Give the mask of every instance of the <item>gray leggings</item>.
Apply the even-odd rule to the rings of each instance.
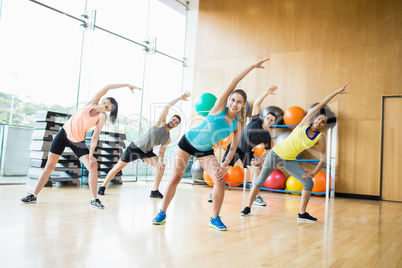
[[[257,179],[255,180],[254,185],[260,188],[268,177],[274,170],[278,166],[281,168],[283,168],[291,175],[303,184],[304,186],[303,190],[310,191],[313,189],[314,183],[312,179],[308,179],[302,178],[302,175],[307,172],[294,160],[285,160],[280,157],[272,150],[271,150],[266,157],[261,171]]]

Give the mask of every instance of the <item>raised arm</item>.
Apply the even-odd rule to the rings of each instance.
[[[237,75],[235,77],[229,85],[221,94],[218,98],[216,102],[214,107],[211,109],[210,114],[215,114],[220,112],[225,108],[227,103],[227,99],[231,93],[236,87],[239,82],[252,70],[255,68],[264,68],[264,66],[262,66],[263,63],[269,60],[269,58],[267,58],[252,65],[245,69]]]
[[[343,87],[335,91],[326,97],[318,104],[306,115],[298,126],[302,126],[310,124],[312,120],[319,110],[325,106],[329,101],[337,95],[340,94],[347,94],[347,92],[345,90],[348,84],[347,82]]]
[[[175,105],[178,101],[182,100],[184,101],[188,101],[188,99],[191,95],[191,93],[187,92],[184,93],[184,94],[179,97],[176,98],[165,105],[163,110],[159,116],[159,117],[156,123],[154,124],[157,126],[161,126],[161,124],[166,124],[166,118],[168,114],[170,108]]]
[[[277,90],[277,86],[274,85],[264,91],[261,95],[258,96],[253,105],[252,116],[253,116],[257,115],[261,113],[261,104],[266,97],[271,94],[272,95],[276,95],[275,91]]]
[[[128,87],[134,94],[134,91],[132,90],[136,89],[141,90],[141,88],[135,86],[130,84],[112,84],[106,86],[97,92],[93,97],[90,102],[90,104],[98,104],[99,100],[110,90],[124,87]]]

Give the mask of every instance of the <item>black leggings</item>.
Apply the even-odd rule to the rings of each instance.
[[[66,147],[70,147],[73,151],[75,155],[79,158],[84,155],[89,154],[89,150],[86,145],[84,141],[78,142],[78,143],[70,141],[67,137],[66,131],[62,128],[61,129],[56,135],[53,140],[51,144],[50,151],[51,152],[58,155],[61,155]]]

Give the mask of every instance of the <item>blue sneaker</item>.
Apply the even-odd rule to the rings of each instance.
[[[227,227],[223,224],[219,216],[216,216],[216,218],[213,218],[211,217],[209,225],[209,227],[214,228],[220,231],[227,231]]]
[[[153,220],[153,224],[157,225],[161,225],[161,224],[165,223],[166,219],[166,215],[161,209],[160,211],[157,215]]]

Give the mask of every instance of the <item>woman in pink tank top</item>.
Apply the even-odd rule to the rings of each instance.
[[[124,87],[128,87],[132,91],[141,88],[128,84],[113,84],[105,87],[94,95],[89,103],[81,109],[77,110],[54,138],[51,145],[46,165],[39,179],[34,192],[21,199],[22,202],[27,203],[36,202],[37,196],[49,179],[50,174],[53,172],[65,147],[70,147],[89,172],[88,178],[91,196],[90,206],[97,208],[104,208],[104,206],[97,197],[97,184],[98,178],[97,171],[98,165],[97,161],[93,156],[96,147],[98,142],[100,132],[106,122],[107,116],[105,112],[110,112],[110,120],[113,124],[116,120],[118,111],[118,105],[115,99],[111,97],[100,99],[110,90]],[[93,135],[91,139],[90,148],[85,145],[85,133],[93,127],[95,127]]]

